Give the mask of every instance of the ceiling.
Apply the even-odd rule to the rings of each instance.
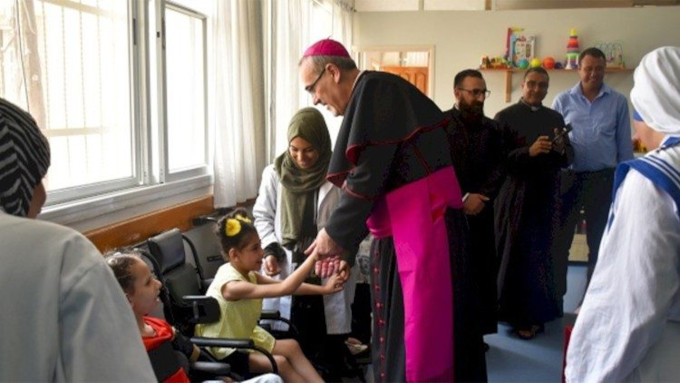
[[[581,8],[614,8],[644,6],[659,6],[680,5],[680,0],[354,0],[354,7],[357,12],[392,11],[420,11],[443,10],[510,10],[533,9],[558,9]]]

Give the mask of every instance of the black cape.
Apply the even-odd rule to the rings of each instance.
[[[392,190],[425,177],[436,170],[451,166],[451,158],[445,129],[448,120],[436,105],[414,86],[398,76],[382,72],[362,72],[358,79],[347,107],[330,164],[328,179],[345,191],[337,208],[333,213],[326,227],[328,234],[345,249],[354,249],[367,233],[366,220],[370,215],[375,201]],[[374,374],[376,381],[396,382],[405,380],[404,317],[403,295],[398,274],[393,238],[387,237],[374,241],[371,252],[372,304],[374,321],[372,345]],[[451,272],[453,276],[454,302],[442,302],[442,308],[454,309],[454,356],[455,380],[460,381],[486,381],[486,368],[480,335],[468,331],[464,324],[475,322],[470,319],[472,300],[468,290],[471,274],[465,269],[464,258],[466,224],[461,210],[449,209],[445,214],[451,261]]]

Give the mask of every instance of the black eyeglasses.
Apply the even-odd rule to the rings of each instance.
[[[325,72],[326,69],[325,66],[313,83],[305,87],[304,89],[311,94],[313,94],[315,89],[316,84],[317,84]]]
[[[488,98],[490,95],[491,91],[486,89],[473,89],[471,90],[462,88],[458,88],[459,90],[464,91],[470,93],[473,97],[478,97],[482,95],[485,97],[483,98]]]

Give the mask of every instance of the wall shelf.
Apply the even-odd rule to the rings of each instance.
[[[505,101],[506,103],[511,101],[512,87],[512,78],[514,73],[524,73],[528,69],[512,68],[488,68],[484,69],[480,69],[480,71],[485,72],[505,72]],[[633,71],[633,69],[625,68],[606,68],[605,73],[629,73]],[[566,73],[568,72],[577,73],[577,70],[555,69],[548,69],[547,72],[562,72]]]

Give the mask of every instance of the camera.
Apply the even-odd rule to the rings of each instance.
[[[558,133],[556,133],[552,140],[553,144],[557,143],[559,144],[562,140],[566,134],[567,135],[572,129],[572,125],[568,124],[560,129],[559,129]]]
[[[561,128],[557,128],[555,135],[551,141],[553,148],[552,150],[558,153],[562,154],[565,152],[566,144],[565,136],[572,130],[572,125],[568,124]]]

